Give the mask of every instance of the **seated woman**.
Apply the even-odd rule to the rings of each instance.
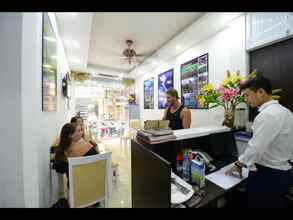
[[[63,126],[63,127],[61,131],[59,145],[57,149],[53,163],[53,169],[60,173],[66,173],[66,174],[68,178],[68,158],[70,157],[74,157],[89,156],[93,155],[98,154],[98,151],[94,148],[97,146],[87,141],[79,142],[82,137],[82,129],[80,125],[76,123],[68,123]]]
[[[97,144],[96,143],[91,137],[89,134],[90,133],[86,131],[83,118],[82,118],[79,116],[75,116],[73,117],[72,117],[70,122],[72,123],[76,123],[80,125],[82,129],[82,133],[83,132],[81,141],[85,140],[86,141],[92,142],[93,144]]]
[[[87,135],[85,131],[83,119],[79,116],[75,116],[73,117],[72,117],[70,122],[73,123],[75,123],[81,126],[82,132],[81,138],[80,141],[79,139],[80,143],[89,142],[93,145],[97,147],[97,143],[89,136],[91,135]],[[50,150],[51,156],[51,160],[53,160],[57,151],[60,142],[60,138],[57,138],[52,145]]]

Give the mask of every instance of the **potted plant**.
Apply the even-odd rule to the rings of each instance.
[[[234,124],[235,112],[237,105],[244,102],[244,97],[242,93],[241,95],[240,88],[241,84],[246,80],[250,78],[256,77],[256,70],[252,71],[247,77],[241,77],[239,69],[234,75],[228,70],[225,78],[219,86],[215,87],[210,83],[204,86],[201,90],[198,100],[201,105],[210,104],[214,104],[209,108],[214,108],[220,106],[224,107],[224,118],[223,125],[228,127],[233,128]],[[281,97],[275,94],[282,90],[277,89],[272,91],[274,99],[278,99]]]

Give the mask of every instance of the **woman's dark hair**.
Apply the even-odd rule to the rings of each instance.
[[[62,128],[60,136],[60,141],[57,152],[56,151],[55,160],[58,161],[65,161],[65,157],[64,154],[65,150],[69,148],[71,144],[72,140],[71,136],[75,131],[78,124],[74,123],[66,123]]]
[[[79,116],[75,116],[71,118],[70,123],[76,123],[78,119],[81,119],[83,122],[83,118]]]
[[[240,89],[242,90],[249,89],[255,92],[259,89],[261,88],[266,91],[267,94],[270,95],[272,94],[272,88],[270,80],[260,75],[259,75],[254,78],[251,78],[249,79],[241,85]]]

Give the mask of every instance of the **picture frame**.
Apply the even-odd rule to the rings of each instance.
[[[57,110],[57,41],[48,13],[43,13],[42,20],[42,112],[51,112]]]
[[[169,89],[174,88],[174,69],[172,68],[158,75],[158,109],[166,109],[168,106],[166,95],[166,93]]]
[[[186,107],[190,109],[208,109],[208,105],[206,104],[202,106],[201,105],[198,100],[202,87],[208,84],[209,80],[209,76],[208,53],[207,53],[190,60],[182,64],[181,65],[180,69],[181,101],[184,105]]]
[[[151,78],[146,80],[145,80],[143,85],[144,87],[144,109],[154,109],[154,77]]]

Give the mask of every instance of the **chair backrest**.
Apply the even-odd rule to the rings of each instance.
[[[112,168],[111,151],[106,153],[84,157],[76,157],[68,158],[69,172],[69,202],[71,208],[80,208],[89,206],[101,201],[105,201],[111,196],[112,192]]]
[[[132,119],[131,118],[129,127],[133,129],[140,129],[141,128],[140,121],[139,119]]]

